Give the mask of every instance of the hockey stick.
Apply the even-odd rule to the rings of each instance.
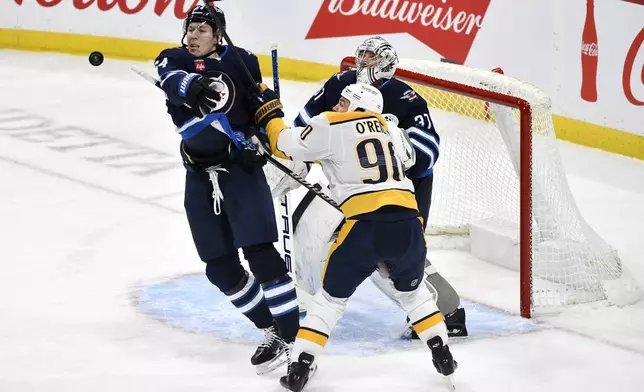
[[[272,157],[269,151],[266,150],[255,136],[253,142],[258,146],[258,150],[263,154],[268,161],[281,171],[292,178],[328,203],[339,211],[340,209],[336,202],[325,194],[321,192],[302,177],[292,171]],[[160,85],[160,81],[143,71],[132,65],[131,70],[148,81],[156,86],[157,88],[162,89]]]
[[[294,229],[292,222],[292,213],[290,207],[290,199],[289,192],[285,192],[279,201],[279,205],[281,208],[281,233],[280,233],[282,249],[282,255],[288,272],[293,272],[293,263],[292,256]],[[274,90],[279,98],[280,93],[277,44],[272,42],[271,47],[271,55],[273,86]]]
[[[235,46],[227,33],[224,28],[222,22],[217,15],[211,4],[218,0],[203,0],[204,3],[207,10],[210,15],[214,20],[217,27],[228,44],[236,59],[254,88],[256,92],[261,93],[261,90],[257,84],[248,68],[241,57],[241,56],[237,51]]]
[[[160,81],[147,73],[141,70],[134,66],[133,65],[130,69],[134,72],[140,76],[160,89],[162,89],[161,84],[160,86]]]
[[[278,59],[277,44],[272,42],[271,47],[271,57],[273,78],[273,82],[274,90],[278,97],[280,96],[279,74],[278,63]]]

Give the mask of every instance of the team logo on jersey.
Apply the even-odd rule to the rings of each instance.
[[[401,1],[341,0],[324,0],[307,34],[306,39],[330,38],[399,33],[408,33],[444,57],[460,64],[465,62],[474,40],[481,26],[491,0],[407,0]]]
[[[198,59],[194,61],[194,63],[196,72],[197,72],[201,73],[206,71],[206,65],[204,60],[202,59]]]
[[[200,110],[206,114],[215,112],[228,113],[232,107],[235,97],[236,92],[235,85],[230,77],[226,74],[219,71],[210,71],[204,76],[208,77],[208,84],[210,88],[219,93],[219,99],[208,98],[208,103],[205,104],[206,107],[201,107]]]
[[[406,91],[405,92],[400,98],[402,100],[407,100],[411,102],[417,99],[417,95],[415,91],[412,89],[410,89]]]

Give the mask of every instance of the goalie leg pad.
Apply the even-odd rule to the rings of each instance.
[[[311,192],[309,192],[298,206],[293,214],[294,236],[294,253],[293,268],[298,289],[307,293],[313,295],[320,289],[322,280],[322,271],[331,246],[333,242],[332,238],[336,227],[341,224],[344,218],[343,214],[330,206]],[[328,188],[322,186],[321,191],[329,195]]]
[[[429,290],[435,294],[436,302],[439,309],[444,315],[451,314],[457,310],[460,304],[460,299],[458,294],[445,278],[437,272],[435,267],[432,266],[428,259],[426,260],[425,277],[425,282]]]

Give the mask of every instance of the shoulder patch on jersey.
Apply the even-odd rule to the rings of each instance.
[[[418,97],[417,93],[412,89],[407,89],[400,98],[402,100],[407,100],[411,102],[417,99]]]
[[[349,72],[347,71],[342,71],[340,72],[339,72],[334,75],[336,79],[341,80],[341,79],[345,73]]]
[[[357,79],[356,75],[355,70],[346,70],[337,73],[329,79],[334,79],[348,83],[355,83]]]

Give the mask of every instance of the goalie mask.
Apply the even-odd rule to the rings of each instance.
[[[394,76],[398,62],[398,57],[394,48],[382,37],[376,36],[367,39],[357,48],[355,53],[357,74],[357,80],[359,83],[372,84],[381,79],[389,79]]]
[[[219,7],[212,7],[218,20],[222,27],[222,30],[217,28],[217,23],[206,7],[201,5],[197,5],[189,12],[183,24],[183,35],[181,43],[185,45],[185,39],[187,35],[189,25],[194,22],[205,23],[211,26],[214,36],[216,37],[217,43],[220,43],[223,35],[223,31],[226,27],[226,22],[224,13]]]
[[[348,85],[342,90],[341,97],[342,97],[349,101],[348,111],[355,111],[361,109],[365,111],[381,114],[383,109],[383,98],[381,92],[377,88],[367,84],[358,83],[356,84]]]

